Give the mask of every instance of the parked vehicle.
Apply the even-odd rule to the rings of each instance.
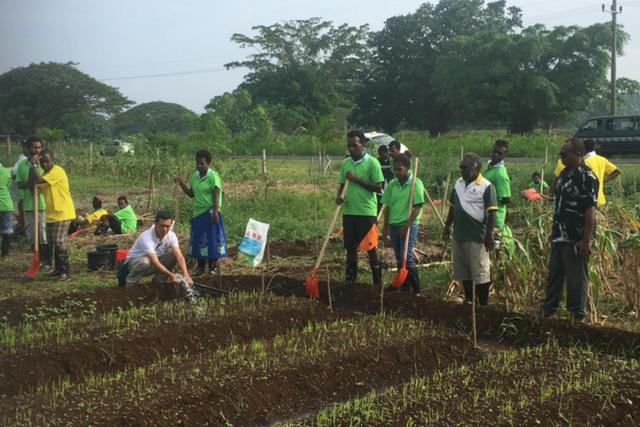
[[[388,145],[392,141],[396,139],[384,133],[375,132],[375,131],[371,132],[364,133],[366,140],[375,144],[375,149],[382,145]],[[405,145],[401,143],[400,145],[401,147],[400,151],[403,152],[407,151],[409,149]]]
[[[589,118],[578,130],[574,136],[581,139],[593,139],[596,144],[596,151],[604,155],[633,153],[640,154],[640,115],[628,115],[624,116],[599,116]]]
[[[114,156],[118,154],[124,153],[133,154],[136,152],[135,151],[133,143],[121,141],[121,140],[116,139],[111,141],[104,147],[103,152],[104,156]]]

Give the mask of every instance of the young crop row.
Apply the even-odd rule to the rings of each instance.
[[[311,304],[307,301],[275,296],[273,294],[233,292],[226,298],[200,298],[195,305],[186,300],[177,300],[147,305],[118,308],[100,316],[84,313],[69,316],[24,323],[18,326],[5,326],[0,329],[0,356],[10,356],[31,351],[35,349],[56,346],[60,346],[91,337],[100,340],[104,340],[145,327],[159,327],[164,324],[173,324],[207,318],[236,316],[240,313],[247,314],[269,310],[298,307]]]
[[[373,392],[363,397],[332,406],[303,421],[285,424],[289,426],[317,426],[454,425],[484,425],[615,424],[613,416],[616,411],[637,412],[635,406],[640,395],[640,382],[637,377],[638,361],[616,359],[595,354],[586,350],[562,349],[552,342],[543,346],[505,352],[488,358],[476,365],[452,367],[442,370],[428,377],[415,377],[403,385],[391,388],[381,395]]]
[[[169,357],[161,357],[149,365],[109,374],[89,375],[79,382],[64,380],[41,386],[34,394],[24,394],[0,404],[0,413],[12,413],[3,420],[3,425],[46,422],[50,424],[81,423],[99,420],[108,423],[144,408],[155,416],[165,416],[169,419],[188,419],[189,405],[226,408],[227,416],[238,415],[249,409],[252,396],[251,387],[260,382],[278,381],[286,371],[295,371],[305,366],[311,367],[328,359],[337,363],[354,355],[367,355],[373,365],[384,357],[380,352],[384,349],[401,348],[402,344],[414,342],[428,348],[430,344],[437,348],[447,344],[448,335],[420,321],[379,317],[318,323],[309,323],[304,329],[292,330],[268,340],[256,340],[246,343],[235,342],[217,351],[192,355],[177,352]],[[186,400],[184,405],[176,405],[175,395]],[[225,416],[221,411],[216,417]],[[8,407],[16,408],[8,412]]]

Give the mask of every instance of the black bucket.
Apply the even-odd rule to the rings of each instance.
[[[87,253],[88,269],[92,271],[103,270],[108,269],[111,264],[112,258],[110,253],[105,251],[91,251]]]
[[[109,253],[111,258],[110,259],[110,267],[115,267],[116,263],[116,252],[119,248],[120,247],[116,244],[105,244],[101,245],[97,245],[96,247],[96,251],[101,252]]]

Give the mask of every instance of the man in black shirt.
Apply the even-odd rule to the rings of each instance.
[[[555,189],[555,200],[552,233],[550,237],[551,251],[549,264],[548,281],[545,298],[541,306],[544,317],[552,316],[557,311],[565,280],[567,284],[567,309],[573,318],[581,322],[586,315],[586,303],[588,280],[588,260],[591,242],[595,229],[596,203],[599,184],[594,174],[582,161],[585,150],[583,142],[575,137],[566,140],[560,151],[560,157],[565,166],[557,181]]]

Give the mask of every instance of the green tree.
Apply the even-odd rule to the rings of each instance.
[[[86,112],[79,112],[67,114],[55,120],[52,125],[55,128],[61,129],[67,137],[84,139],[101,140],[110,138],[113,130],[111,121],[103,115]]]
[[[112,119],[116,134],[148,133],[165,132],[177,134],[187,134],[198,129],[198,115],[190,110],[178,104],[158,101],[140,104],[124,112],[117,115]]]
[[[257,33],[254,37],[235,33],[231,39],[244,48],[251,48],[257,51],[244,60],[226,64],[227,68],[243,67],[250,69],[241,87],[247,89],[256,103],[264,105],[267,111],[272,111],[271,116],[279,130],[290,130],[291,126],[315,127],[320,118],[331,114],[339,107],[352,108],[361,83],[361,77],[368,66],[369,54],[367,44],[368,26],[354,27],[346,25],[334,26],[331,21],[324,21],[317,17],[304,20],[289,21],[268,26],[258,26],[251,28]],[[287,119],[282,110],[293,110],[297,119],[292,121]]]
[[[115,88],[102,83],[76,69],[74,63],[50,63],[31,64],[27,67],[18,67],[0,75],[0,126],[4,132],[15,132],[21,135],[33,134],[40,128],[53,126],[55,122],[64,116],[75,113],[89,113],[109,117],[121,111],[132,103]]]
[[[496,1],[485,4],[483,0],[442,0],[435,5],[426,2],[413,13],[388,18],[382,30],[372,34],[373,66],[369,69],[352,118],[358,123],[382,128],[390,132],[394,131],[403,123],[410,127],[429,130],[432,135],[448,131],[453,112],[448,104],[442,101],[442,91],[433,81],[436,63],[446,43],[457,36],[472,35],[489,30],[504,34],[512,33],[521,26],[521,10],[516,7],[506,8],[506,1]]]
[[[577,111],[581,111],[603,93],[602,88],[606,85],[609,53],[610,28],[604,24],[596,24],[585,28],[575,26],[567,27],[562,26],[549,30],[542,25],[536,25],[525,29],[519,34],[506,34],[493,31],[455,37],[447,42],[437,62],[434,83],[441,90],[440,101],[447,104],[463,118],[474,123],[504,123],[510,131],[520,133],[529,132],[539,125],[549,127],[556,123],[564,123]],[[619,40],[621,49],[628,36],[621,31]]]

